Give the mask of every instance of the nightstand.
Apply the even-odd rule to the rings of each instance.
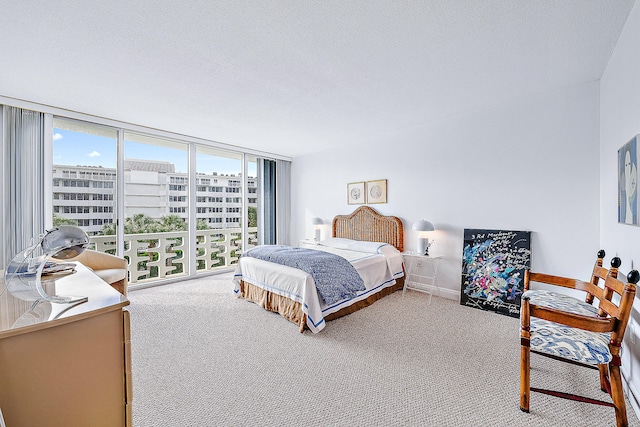
[[[312,249],[316,247],[319,241],[312,239],[304,239],[299,242],[299,247],[303,248],[307,248]]]
[[[443,257],[441,256],[427,256],[419,254],[415,252],[403,252],[402,254],[405,264],[406,275],[403,290],[403,296],[407,289],[423,292],[429,294],[429,304],[431,301],[432,293],[432,289],[436,287],[436,283],[438,264]]]

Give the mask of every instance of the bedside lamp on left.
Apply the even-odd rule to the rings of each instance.
[[[324,224],[324,223],[323,219],[318,217],[314,217],[311,221],[314,227],[314,239],[315,241],[319,241],[321,236],[321,228],[320,226]]]

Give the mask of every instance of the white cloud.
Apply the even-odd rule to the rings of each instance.
[[[59,133],[55,133],[53,136],[53,140],[56,141],[62,139],[63,139],[63,135]]]
[[[98,152],[94,150],[94,151],[88,154],[87,156],[92,157],[97,157],[101,156],[101,153]]]

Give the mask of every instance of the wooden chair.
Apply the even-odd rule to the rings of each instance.
[[[81,254],[72,260],[78,261],[93,270],[93,272],[119,292],[126,296],[128,283],[128,263],[126,259],[102,252],[87,249]]]
[[[635,269],[627,275],[627,284],[617,279],[618,269],[621,263],[619,258],[613,258],[609,272],[602,267],[603,250],[598,255],[591,282],[526,271],[524,281],[525,291],[522,297],[521,318],[520,409],[529,413],[530,395],[531,391],[582,402],[614,407],[617,426],[628,426],[620,369],[620,347],[630,315],[640,274]],[[562,392],[530,387],[530,352],[562,361],[599,370],[600,388],[611,396],[612,403]],[[528,289],[533,281],[587,292],[585,301],[559,293]],[[598,301],[597,308],[592,305],[595,297]],[[603,287],[598,286],[600,279],[604,280]],[[612,298],[614,293],[620,298]]]

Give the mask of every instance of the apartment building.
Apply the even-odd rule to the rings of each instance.
[[[116,218],[115,202],[116,198],[116,170],[111,168],[88,166],[53,165],[53,213],[60,217],[73,220],[90,235],[100,234],[104,225],[113,223]],[[188,177],[186,173],[176,172],[174,164],[168,162],[131,159],[125,159],[124,204],[125,218],[142,213],[156,219],[169,215],[176,215],[186,221],[188,217]],[[211,174],[198,174],[196,180],[196,217],[205,221],[212,228],[235,228],[240,226],[242,214],[242,180],[240,174],[219,174],[215,172]],[[257,207],[257,178],[249,177],[248,182],[247,207]]]

